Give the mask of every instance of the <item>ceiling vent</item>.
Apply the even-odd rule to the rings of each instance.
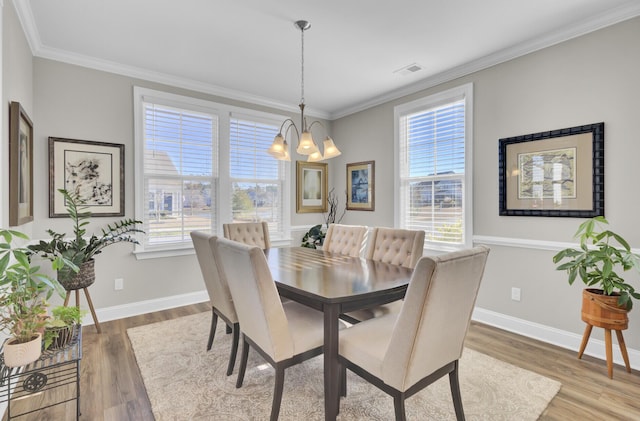
[[[416,63],[413,63],[409,65],[395,71],[392,73],[405,76],[408,75],[415,73],[423,69],[424,68],[420,65]]]

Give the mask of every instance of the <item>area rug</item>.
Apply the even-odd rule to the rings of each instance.
[[[156,420],[219,420],[230,421],[267,420],[270,414],[274,381],[274,371],[255,351],[251,350],[243,387],[235,389],[239,356],[234,374],[225,376],[231,344],[231,335],[226,335],[222,322],[218,326],[215,340],[211,351],[205,351],[211,314],[207,312],[129,329],[128,332]],[[465,348],[460,364],[460,378],[462,399],[467,420],[536,420],[562,385],[558,382]],[[324,420],[323,357],[319,356],[304,363],[287,369],[280,417],[281,421]],[[341,400],[339,420],[394,420],[393,399],[348,371],[348,396]],[[406,401],[407,420],[456,420],[449,387],[448,375]]]

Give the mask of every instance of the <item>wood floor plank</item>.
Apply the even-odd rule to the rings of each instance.
[[[638,371],[626,372],[624,366],[614,365],[614,379],[608,379],[606,362],[585,355],[579,360],[576,352],[571,351],[475,322],[470,327],[465,346],[496,358],[561,382],[563,386],[539,419],[545,421],[590,420],[640,420],[640,376]],[[100,421],[153,420],[150,404],[126,331],[129,328],[211,310],[207,302],[100,324],[104,332],[97,334],[93,326],[86,326],[83,331],[83,359],[81,365],[81,420]],[[72,402],[19,418],[20,421],[73,420],[76,405]],[[20,403],[23,408],[34,408],[47,402],[48,396],[40,396],[27,399]],[[203,347],[209,332],[203,332]]]

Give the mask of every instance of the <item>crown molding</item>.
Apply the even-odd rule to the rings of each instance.
[[[593,18],[548,34],[499,51],[453,68],[398,89],[393,90],[369,100],[357,103],[352,106],[330,113],[330,119],[335,120],[400,98],[450,81],[525,55],[595,31],[633,18],[640,15],[640,2],[634,1],[610,10],[606,13]]]

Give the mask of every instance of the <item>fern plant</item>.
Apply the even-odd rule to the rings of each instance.
[[[78,272],[80,265],[88,261],[101,252],[107,246],[121,242],[126,242],[138,244],[135,234],[145,232],[137,227],[143,222],[132,219],[126,219],[110,224],[101,229],[101,235],[92,235],[86,239],[86,226],[90,223],[91,213],[85,203],[76,193],[72,193],[64,189],[57,190],[64,196],[66,210],[73,222],[73,230],[74,234],[72,238],[66,238],[66,233],[58,233],[50,229],[46,231],[52,238],[48,241],[41,240],[38,244],[27,246],[31,252],[52,261],[54,269],[58,270]]]

